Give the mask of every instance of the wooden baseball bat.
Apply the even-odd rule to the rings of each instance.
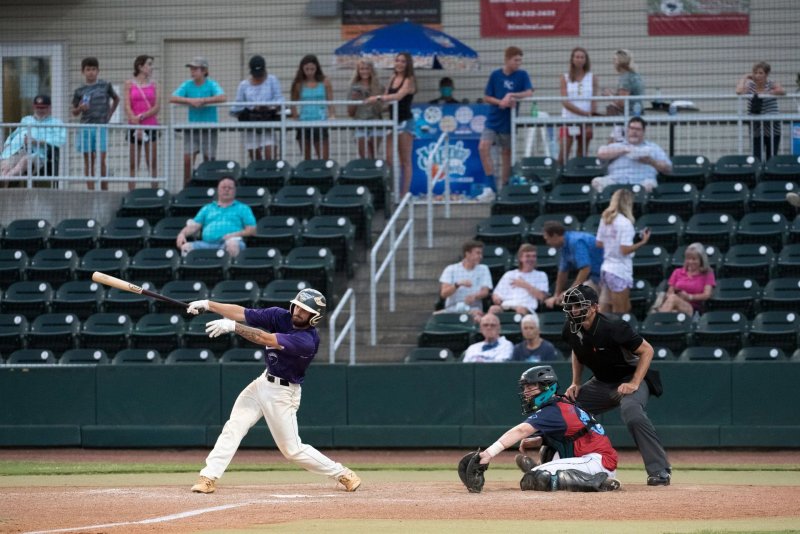
[[[92,280],[99,283],[125,291],[139,294],[186,308],[189,304],[146,289],[118,278],[99,272],[92,273]]]

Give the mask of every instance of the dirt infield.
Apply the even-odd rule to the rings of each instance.
[[[354,494],[345,493],[334,482],[299,471],[229,472],[221,479],[218,492],[211,495],[192,494],[188,488],[197,476],[193,473],[146,475],[82,475],[26,477],[28,484],[14,484],[24,477],[0,477],[0,532],[49,531],[74,528],[73,532],[162,532],[233,531],[250,528],[269,528],[304,520],[337,522],[386,520],[401,521],[498,520],[563,520],[584,519],[589,510],[596,520],[638,521],[795,518],[795,525],[800,524],[800,480],[796,471],[779,484],[766,484],[751,471],[723,473],[730,482],[702,484],[704,471],[680,471],[677,465],[776,465],[800,464],[798,451],[751,452],[673,451],[670,458],[676,467],[674,484],[665,488],[647,488],[637,452],[622,452],[619,477],[623,482],[623,491],[598,494],[519,492],[517,482],[520,474],[509,468],[489,470],[483,494],[469,495],[460,484],[454,471],[361,471],[365,485]],[[89,450],[0,450],[0,460],[36,460],[56,462],[197,462],[198,470],[207,451]],[[438,465],[456,462],[461,451],[329,451],[330,456],[348,465]],[[242,450],[233,463],[281,463],[280,455],[274,451]],[[506,466],[514,454],[495,460]]]

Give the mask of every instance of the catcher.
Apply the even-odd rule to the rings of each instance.
[[[612,446],[603,428],[592,416],[564,397],[556,395],[558,387],[557,377],[552,367],[544,365],[530,368],[523,373],[519,381],[522,410],[528,417],[525,421],[507,431],[493,444],[485,450],[470,453],[463,457],[459,464],[459,474],[462,481],[470,492],[478,493],[483,489],[484,473],[493,457],[518,441],[522,452],[543,443],[537,460],[522,454],[517,455],[516,462],[524,474],[520,482],[520,490],[554,491],[559,490],[579,492],[610,491],[620,489],[620,483],[614,478],[617,465],[617,452]]]

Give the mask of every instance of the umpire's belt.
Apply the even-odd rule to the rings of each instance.
[[[267,372],[265,372],[265,376],[268,381],[274,383],[278,383],[282,386],[290,386],[290,382],[287,380],[282,378],[276,377],[272,375]]]

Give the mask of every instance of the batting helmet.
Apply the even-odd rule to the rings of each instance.
[[[313,289],[303,289],[297,294],[295,298],[290,301],[290,306],[289,311],[293,314],[293,307],[297,306],[311,313],[312,315],[309,321],[310,326],[316,326],[321,319],[326,309],[326,300],[322,293]]]
[[[569,320],[570,330],[573,333],[577,333],[580,329],[583,322],[588,314],[592,304],[596,304],[598,301],[597,293],[591,287],[581,284],[567,290],[564,295],[563,304],[563,310]],[[575,304],[580,307],[580,311],[576,314],[574,308]]]
[[[519,381],[520,391],[520,396],[523,414],[527,414],[535,412],[548,402],[555,394],[558,388],[558,378],[552,367],[548,365],[542,365],[529,368],[521,376]],[[541,391],[536,397],[526,398],[524,389],[526,385],[534,385],[539,383]]]

